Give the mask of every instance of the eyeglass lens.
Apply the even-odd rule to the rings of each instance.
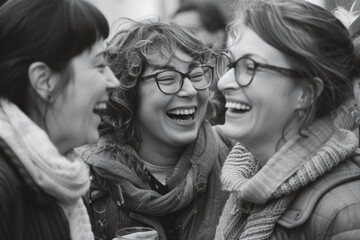
[[[235,72],[235,76],[236,80],[240,86],[248,86],[251,82],[256,70],[256,65],[254,61],[248,58],[242,58],[237,61],[234,67],[233,64],[230,60],[229,57],[224,54],[221,54],[218,59],[217,64],[217,73],[219,78],[220,78],[233,67]]]
[[[191,70],[186,76],[176,71],[170,70],[162,72],[157,75],[157,82],[160,89],[162,91],[169,94],[178,92],[181,88],[183,84],[184,77],[188,76],[194,88],[199,90],[206,89],[210,84],[212,80],[213,76],[211,67],[205,66],[200,66]]]

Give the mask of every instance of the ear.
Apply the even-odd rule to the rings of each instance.
[[[299,109],[303,109],[308,107],[319,97],[322,92],[324,87],[324,83],[323,82],[320,78],[316,77],[309,81],[304,81],[303,84],[302,91],[299,97],[298,103],[298,107]],[[316,90],[314,86],[314,84],[316,86]],[[314,99],[314,96],[316,96],[316,99]]]
[[[356,77],[353,82],[353,88],[354,94],[356,101],[357,105],[360,106],[360,77]]]
[[[56,86],[56,79],[53,72],[45,63],[41,62],[33,62],[29,67],[28,71],[28,75],[30,82],[31,85],[37,94],[45,101],[49,101],[50,98],[51,100],[52,95],[51,95]]]

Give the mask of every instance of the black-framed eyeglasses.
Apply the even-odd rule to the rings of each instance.
[[[220,79],[227,72],[234,67],[235,73],[235,78],[237,82],[241,87],[245,87],[249,86],[252,82],[256,73],[259,68],[267,69],[273,71],[295,78],[301,78],[306,76],[307,74],[296,70],[285,68],[275,66],[261,63],[259,63],[249,57],[244,57],[240,58],[233,63],[225,51],[218,56],[217,61],[216,69],[217,75]]]
[[[214,71],[213,66],[207,65],[199,65],[194,67],[189,71],[187,73],[183,73],[172,69],[161,71],[151,75],[140,77],[140,80],[145,80],[149,79],[154,78],[158,87],[160,91],[166,94],[174,94],[180,91],[183,86],[185,77],[189,79],[195,89],[199,90],[203,90],[209,87],[213,79]]]

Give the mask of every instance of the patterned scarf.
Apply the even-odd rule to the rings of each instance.
[[[325,118],[316,121],[309,129],[307,138],[297,136],[286,143],[262,168],[247,149],[239,144],[235,145],[225,162],[222,172],[222,181],[225,189],[231,193],[223,212],[216,234],[216,239],[266,240],[272,237],[276,223],[294,198],[298,190],[323,175],[351,155],[356,149],[358,145],[358,140],[354,132],[335,127],[331,118]]]
[[[181,209],[189,204],[197,194],[206,190],[206,185],[208,176],[218,156],[218,148],[215,135],[211,127],[208,123],[204,123],[199,130],[198,136],[195,142],[189,145],[180,158],[171,176],[167,177],[167,185],[170,191],[166,195],[161,195],[152,189],[145,180],[146,176],[143,172],[144,167],[139,157],[133,148],[128,145],[124,146],[116,145],[114,152],[108,154],[116,157],[107,158],[94,154],[94,150],[93,146],[85,146],[76,150],[81,156],[85,162],[95,167],[95,171],[102,177],[120,185],[124,193],[125,205],[131,210],[155,216],[162,216]],[[136,170],[138,165],[140,165],[140,170]]]
[[[46,133],[29,119],[17,106],[6,100],[0,99],[0,136],[9,146],[17,156],[38,186],[45,192],[56,199],[63,210],[69,222],[71,238],[73,240],[90,240],[94,239],[87,211],[81,198],[85,194],[89,187],[89,180],[88,169],[84,163],[73,153],[70,160],[61,155],[51,141]]]

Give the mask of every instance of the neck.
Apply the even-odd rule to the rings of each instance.
[[[159,166],[165,166],[176,165],[181,156],[183,152],[185,147],[174,147],[167,145],[161,144],[160,146],[158,142],[150,141],[143,141],[140,146],[138,153],[142,160],[143,160],[151,164]]]
[[[294,127],[289,128],[289,130],[285,132],[283,137],[281,134],[277,135],[263,136],[262,138],[258,139],[255,141],[246,145],[254,156],[261,166],[264,166],[271,157],[289,140],[294,137],[298,134],[299,129],[300,128],[292,126]]]

